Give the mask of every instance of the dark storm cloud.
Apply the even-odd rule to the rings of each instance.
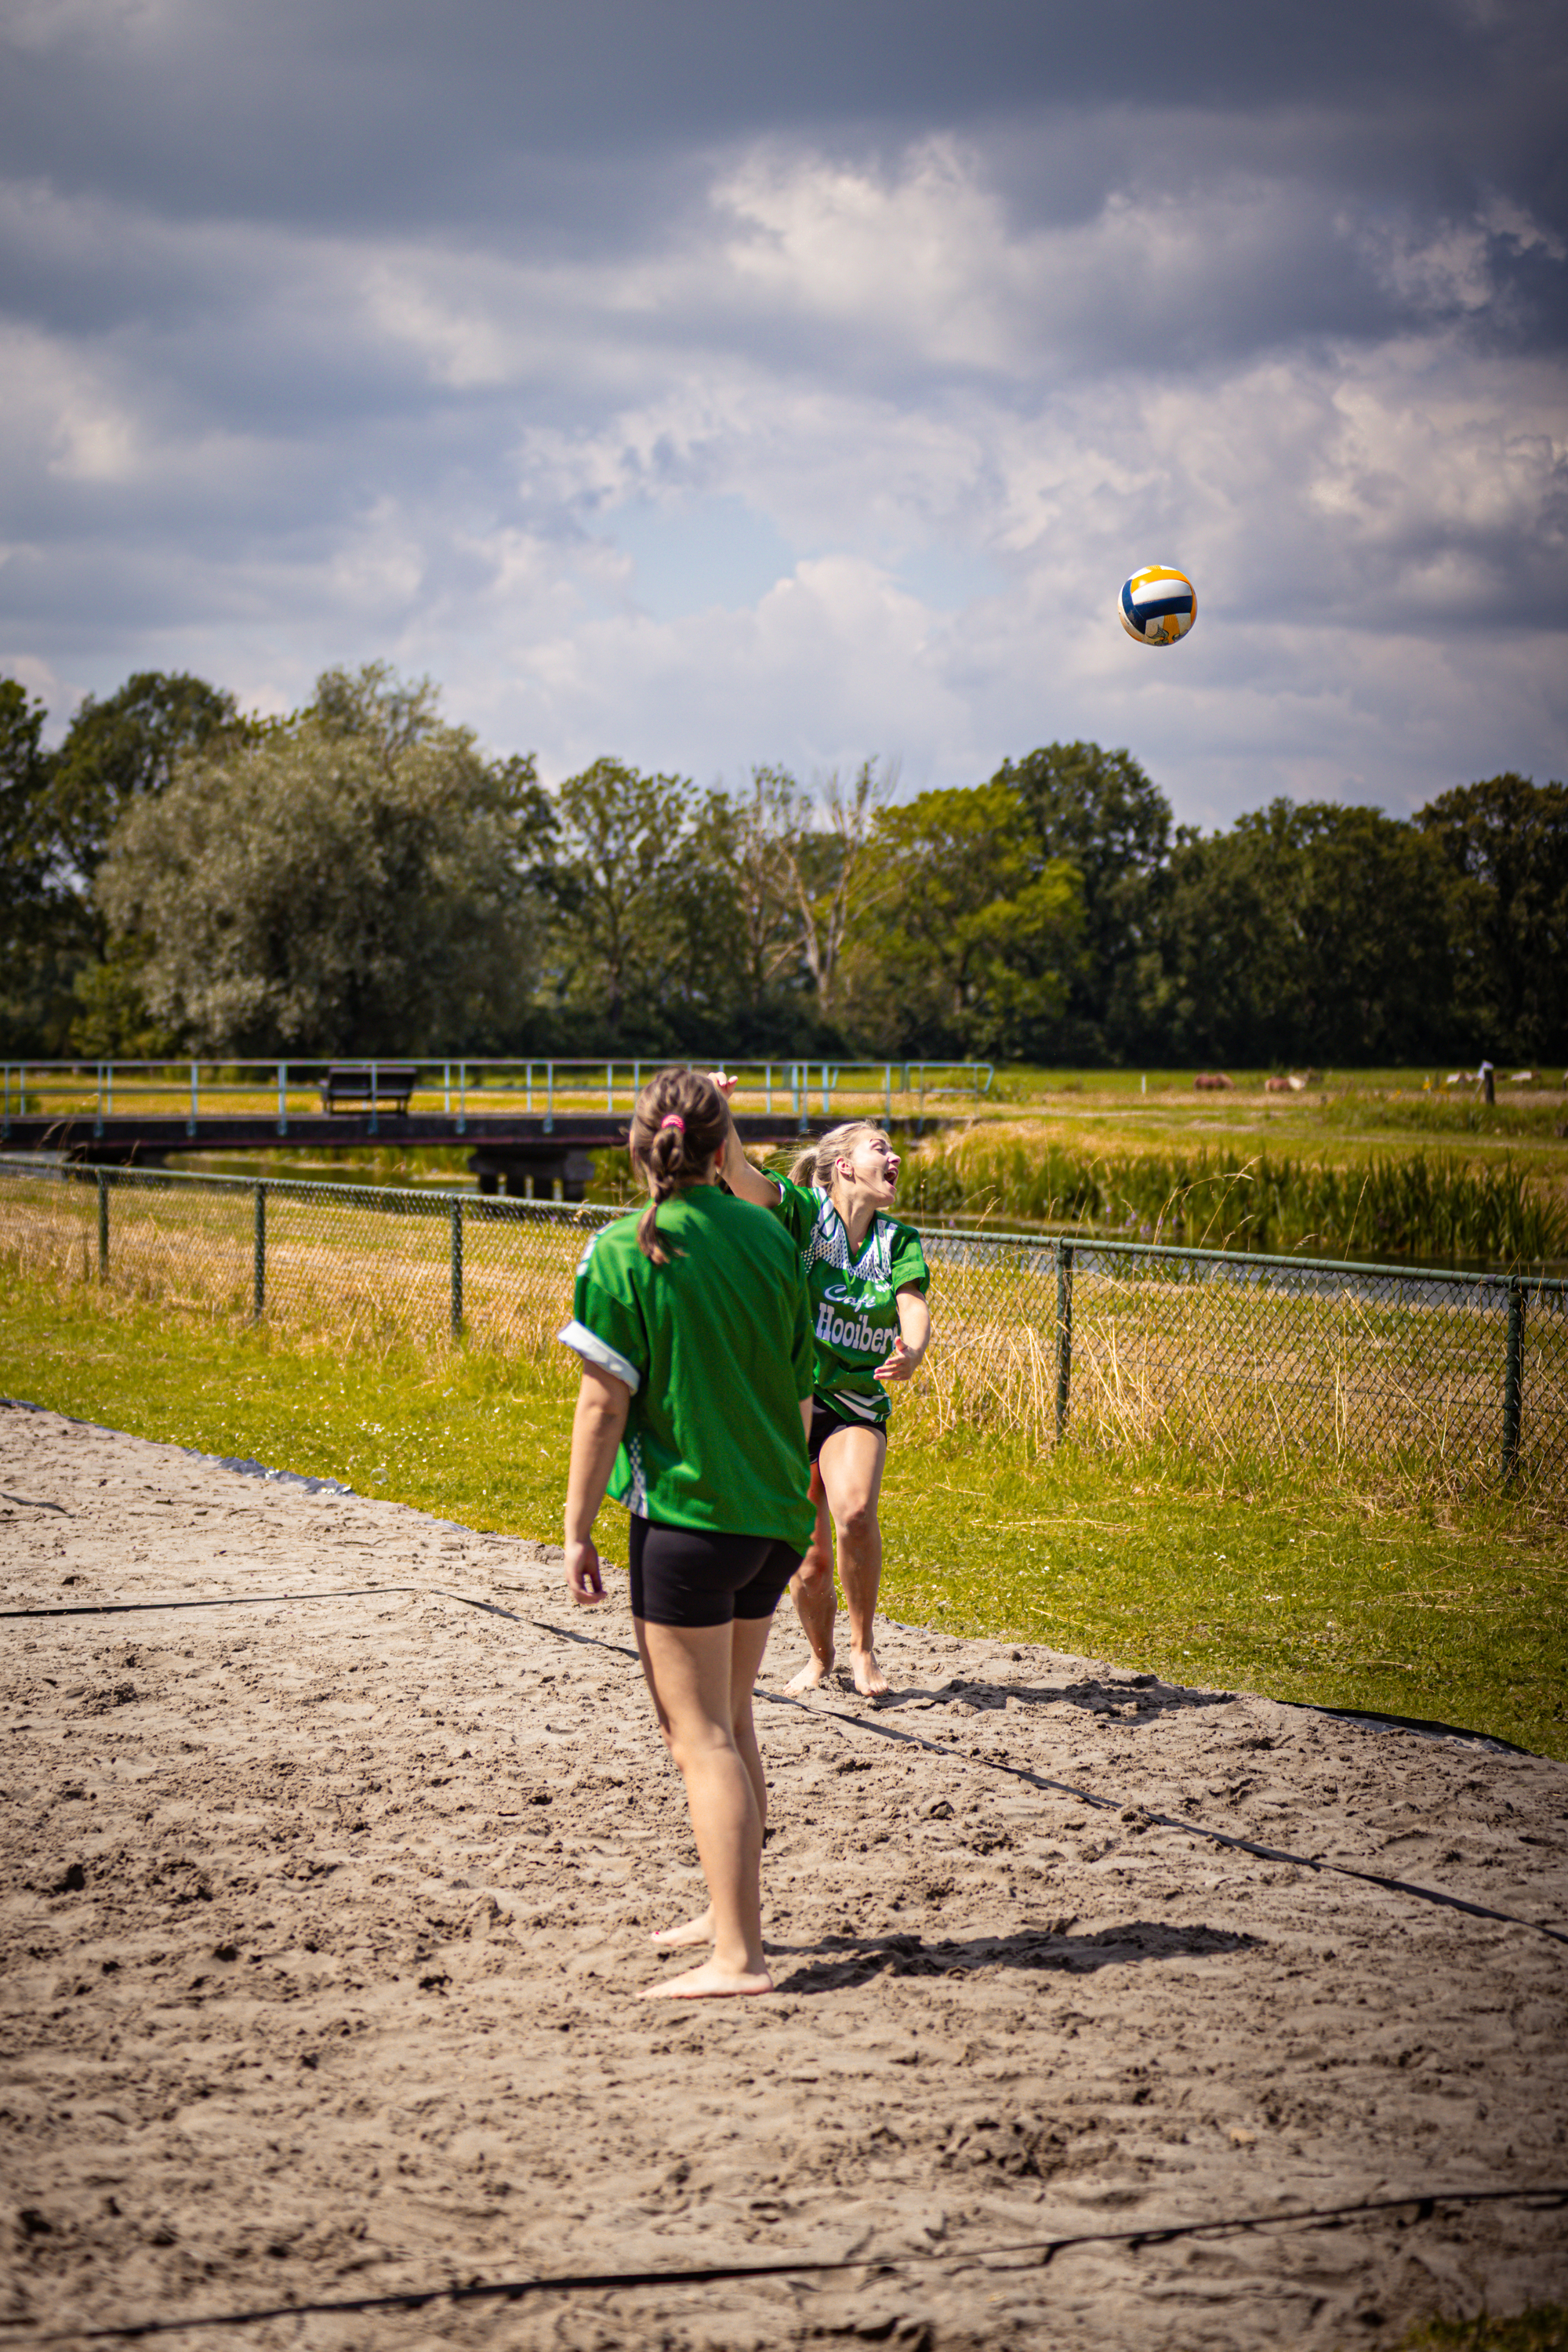
[[[1505,180],[1554,215],[1563,202],[1564,13],[1560,5],[1439,5],[1429,0],[1324,0],[1308,9],[1210,0],[1161,15],[1139,0],[1047,5],[1012,0],[798,0],[787,9],[739,8],[721,0],[361,0],[328,7],[231,0],[122,7],[12,0],[1,17],[13,48],[0,99],[0,130],[11,171],[162,207],[362,228],[402,223],[497,225],[497,206],[515,195],[538,217],[582,224],[602,187],[606,215],[625,225],[647,154],[781,133],[820,139],[1084,114],[1186,112],[1210,127],[1217,118],[1316,117],[1321,152],[1376,182],[1393,162],[1402,189],[1422,206],[1464,205],[1479,180]]]

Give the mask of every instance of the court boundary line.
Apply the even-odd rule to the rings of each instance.
[[[1568,2206],[1568,2186],[1545,2184],[1505,2189],[1426,2190],[1330,2207],[1229,2216],[1114,2231],[1090,2231],[966,2249],[933,2249],[896,2253],[860,2252],[836,2258],[806,2258],[762,2263],[691,2265],[674,2269],[567,2273],[405,2290],[375,2296],[302,2301],[194,2316],[36,2331],[15,2325],[0,2327],[0,2341],[45,2345],[137,2340],[204,2327],[234,2329],[287,2317],[418,2310],[434,2305],[499,2301],[512,2303],[547,2294],[608,2293],[791,2278],[821,2279],[859,2271],[874,2273],[1001,2264],[1004,2272],[1047,2268],[1058,2254],[1090,2246],[1125,2246],[1131,2252],[1184,2240],[1292,2227],[1332,2229],[1354,2219],[1413,2210],[1403,2229],[1431,2221],[1439,2206],[1470,2207],[1542,2200],[1536,2210],[1553,2210]]]

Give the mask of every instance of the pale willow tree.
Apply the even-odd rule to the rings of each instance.
[[[152,1013],[196,1051],[215,1055],[426,1054],[498,1042],[526,1013],[537,965],[541,915],[529,877],[551,819],[530,760],[487,762],[468,730],[442,723],[429,681],[400,682],[384,664],[325,673],[309,709],[247,742],[181,762],[162,795],[136,803],[120,822],[98,879],[99,897],[114,932],[143,943],[142,989]]]
[[[751,794],[735,808],[737,847],[733,881],[741,909],[743,949],[755,968],[771,981],[795,956],[807,974],[819,1018],[833,1021],[839,1013],[841,967],[852,928],[870,916],[892,887],[885,861],[874,846],[879,817],[897,785],[898,770],[868,758],[847,784],[832,771],[811,793],[781,767],[753,767]]]

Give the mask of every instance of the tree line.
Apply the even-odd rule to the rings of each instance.
[[[190,676],[140,673],[111,697],[82,703],[58,749],[43,746],[44,710],[15,679],[0,679],[0,1050],[12,1056],[315,1056],[377,1052],[975,1057],[1053,1064],[1380,1064],[1438,1059],[1561,1061],[1568,1055],[1568,788],[1507,773],[1440,793],[1407,821],[1365,807],[1278,801],[1214,834],[1173,824],[1168,800],[1128,751],[1056,742],[1004,763],[988,781],[896,797],[896,775],[874,761],[805,785],[779,765],[754,767],[742,788],[710,788],[605,757],[549,791],[530,757],[487,758],[472,731],[444,718],[437,688],[376,664],[323,673],[309,705],[281,720],[244,716],[230,695]]]

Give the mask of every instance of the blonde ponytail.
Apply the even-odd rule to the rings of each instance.
[[[799,1185],[831,1189],[837,1160],[850,1151],[862,1137],[879,1137],[884,1131],[872,1121],[848,1121],[831,1129],[798,1155],[789,1170],[790,1181]]]

